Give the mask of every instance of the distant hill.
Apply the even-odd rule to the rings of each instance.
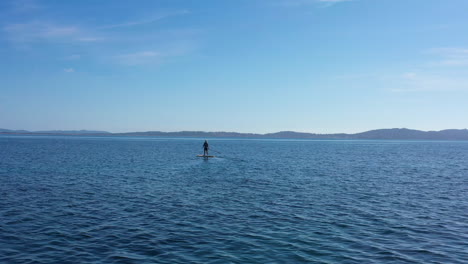
[[[110,132],[104,131],[85,130],[52,130],[48,131],[35,131],[31,133],[51,134],[111,134]]]
[[[146,136],[169,137],[189,137],[212,138],[260,138],[311,139],[378,139],[411,140],[468,140],[468,129],[454,129],[438,131],[422,131],[403,128],[395,128],[393,129],[382,129],[374,130],[353,134],[340,133],[334,134],[320,134],[289,131],[284,131],[273,133],[262,134],[230,132],[214,132],[192,131],[168,132],[155,131],[141,132],[118,133],[114,133],[111,135],[131,136]]]
[[[450,129],[438,131],[424,131],[401,128],[394,128],[392,129],[379,129],[353,134],[340,133],[334,134],[320,134],[289,131],[284,131],[273,133],[262,134],[230,132],[215,132],[193,131],[167,132],[156,131],[140,132],[116,133],[112,133],[104,131],[82,130],[67,130],[37,131],[14,130],[0,129],[0,134],[46,134],[69,135],[99,135],[104,136],[108,135],[127,136],[143,136],[166,137],[184,137],[207,138],[257,138],[311,139],[377,139],[400,140],[468,140],[468,129]]]
[[[18,130],[0,129],[0,133],[19,134],[75,134],[79,135],[86,134],[112,134],[109,132],[103,131],[83,130],[60,130],[40,131],[36,131]]]
[[[353,138],[360,139],[390,139],[413,140],[468,140],[468,129],[461,129],[459,130],[455,129],[436,131],[424,131],[414,130],[403,128],[401,129],[383,129],[373,130],[361,133],[353,134]]]
[[[0,133],[28,133],[28,131],[24,130],[17,130],[1,129],[0,127]]]

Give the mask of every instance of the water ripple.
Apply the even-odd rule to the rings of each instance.
[[[219,158],[207,161],[195,158],[194,149],[200,148],[198,140],[164,140],[120,138],[52,137],[2,137],[0,144],[0,263],[468,263],[468,177],[468,144],[464,142],[311,141],[273,141],[217,140],[212,142],[219,152]]]

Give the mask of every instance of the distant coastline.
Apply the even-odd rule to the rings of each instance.
[[[405,140],[468,140],[468,129],[450,129],[438,131],[424,131],[402,128],[393,128],[391,129],[382,129],[372,130],[364,132],[351,134],[342,133],[328,134],[322,134],[287,131],[263,134],[230,132],[214,132],[192,131],[168,132],[155,131],[139,132],[114,133],[103,131],[77,130],[28,131],[24,130],[18,130],[0,129],[0,134],[31,135],[77,135],[100,136],[143,136],[166,137],[184,137],[207,138],[240,138],[291,139],[372,139]]]

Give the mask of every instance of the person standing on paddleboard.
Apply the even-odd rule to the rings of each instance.
[[[208,155],[209,145],[206,139],[203,145],[204,151],[204,156],[207,156]]]

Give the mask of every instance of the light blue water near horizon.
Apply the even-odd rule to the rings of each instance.
[[[237,139],[209,139],[215,158],[208,160],[195,157],[202,152],[203,139],[177,139],[138,137],[9,136],[0,136],[0,263],[468,263],[468,142],[444,141],[253,140]]]

